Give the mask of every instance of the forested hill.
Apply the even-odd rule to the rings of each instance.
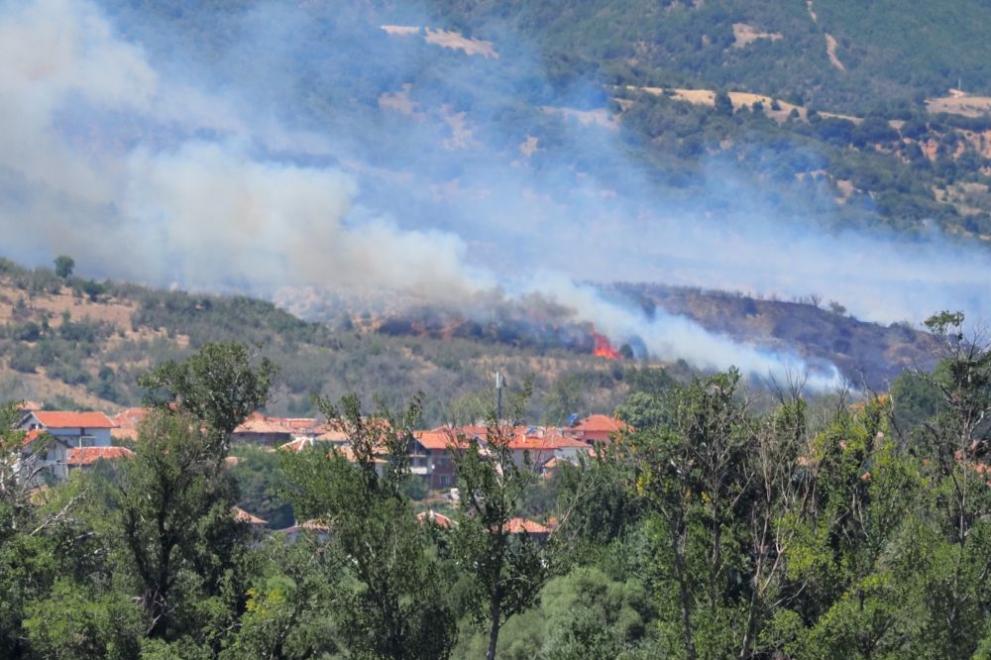
[[[538,46],[549,77],[561,89],[572,89],[594,79],[603,85],[602,96],[584,96],[591,106],[612,99],[626,126],[647,140],[645,157],[664,179],[688,186],[702,163],[719,154],[746,163],[753,177],[785,213],[794,195],[809,200],[825,223],[876,224],[916,233],[933,220],[950,235],[987,238],[991,230],[991,44],[985,29],[991,22],[991,5],[975,0],[942,3],[852,2],[817,0],[798,2],[679,0],[590,0],[586,2],[522,2],[431,0],[445,20],[480,39],[523,33]]]
[[[303,321],[271,303],[243,296],[224,296],[160,290],[124,283],[58,276],[49,269],[26,269],[0,258],[0,399],[29,400],[55,407],[112,410],[141,403],[138,377],[160,361],[181,357],[211,341],[241,341],[272,360],[280,369],[268,410],[280,414],[313,414],[313,394],[335,397],[354,391],[370,401],[375,395],[394,406],[418,392],[425,393],[425,417],[430,423],[484,413],[490,396],[492,372],[499,370],[515,387],[532,378],[534,393],[527,412],[531,420],[559,424],[575,413],[608,412],[624,399],[640,368],[662,365],[675,380],[696,374],[687,364],[625,357],[613,361],[592,355],[591,348],[560,339],[565,334],[546,327],[530,332],[519,332],[528,319],[521,317],[512,324],[484,324],[434,311],[425,321],[415,310],[377,318],[366,312],[338,311],[320,323]],[[733,294],[647,285],[616,285],[645,308],[653,306],[690,317],[709,330],[751,344],[837,365],[854,386],[885,389],[904,369],[931,367],[938,348],[930,335],[900,324],[884,326],[851,319],[835,302],[759,300]]]
[[[978,0],[961,0],[939,3],[879,1],[807,0],[788,3],[744,0],[562,0],[543,2],[485,0],[432,0],[444,16],[466,32],[485,34],[487,28],[507,24],[515,30],[533,36],[544,48],[553,72],[567,78],[597,72],[623,82],[684,87],[714,87],[757,91],[814,107],[861,115],[872,111],[917,106],[924,98],[943,96],[949,88],[959,87],[976,94],[991,94],[991,41],[987,37],[987,25],[991,24],[991,6]]]
[[[572,1],[426,0],[415,5],[385,1],[354,3],[305,2],[293,5],[296,36],[263,44],[261,52],[238,44],[265,21],[270,4],[249,0],[170,3],[166,6],[132,0],[100,0],[120,28],[153,52],[182,56],[180,66],[213,73],[218,85],[241,79],[265,57],[292,72],[292,80],[274,79],[270,69],[259,70],[252,95],[303,127],[341,132],[362,146],[356,170],[375,203],[398,196],[394,211],[409,222],[457,223],[449,206],[434,207],[408,186],[397,192],[379,169],[419,174],[451,195],[452,186],[500,158],[512,162],[523,154],[537,170],[563,162],[619,188],[631,174],[591,146],[601,139],[594,129],[620,127],[624,152],[644,168],[651,194],[672,204],[703,204],[707,213],[740,207],[741,197],[720,198],[720,188],[708,181],[714,163],[728,165],[763,211],[784,219],[810,219],[827,228],[885,228],[905,235],[928,236],[934,227],[959,240],[985,242],[991,238],[991,41],[987,37],[991,6],[977,0],[931,3],[811,1],[609,0]],[[574,129],[581,123],[580,149],[565,139]],[[418,141],[431,121],[437,121],[441,132]]]

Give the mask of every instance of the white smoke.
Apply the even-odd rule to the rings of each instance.
[[[250,128],[225,102],[191,88],[163,82],[139,47],[119,39],[94,5],[76,0],[35,0],[28,3],[7,3],[0,18],[0,167],[19,189],[1,201],[0,225],[12,255],[72,253],[85,257],[95,270],[159,283],[174,282],[197,288],[236,286],[260,290],[290,284],[428,293],[448,301],[492,285],[492,280],[464,265],[465,244],[455,235],[427,230],[400,230],[383,215],[348,225],[357,183],[338,169],[306,166],[256,156],[250,138],[258,137],[264,146],[285,148],[301,141],[292,131],[260,129],[260,135],[244,135]],[[92,125],[66,125],[65,117],[86,124],[74,116],[81,104],[93,110]],[[138,127],[132,145],[112,143],[127,138],[127,123]],[[221,134],[211,141],[182,136],[205,131]],[[155,133],[168,131],[171,135],[156,142]]]
[[[604,299],[573,280],[652,280],[789,296],[818,293],[874,320],[919,319],[939,306],[975,310],[989,269],[985,254],[935,241],[915,243],[852,234],[833,236],[776,218],[774,209],[749,208],[745,216],[717,218],[656,199],[647,187],[629,198],[585,177],[577,161],[614,161],[618,178],[637,180],[641,175],[618,151],[612,127],[578,126],[562,120],[563,159],[553,160],[543,144],[524,134],[507,138],[510,162],[491,146],[491,108],[481,101],[463,113],[441,99],[417,99],[399,69],[424,65],[401,57],[376,64],[374,51],[335,40],[305,44],[348,75],[377,75],[403,94],[402,113],[385,107],[371,119],[345,101],[333,107],[333,126],[296,126],[273,108],[294,103],[294,63],[273,47],[308,24],[296,17],[281,28],[284,8],[265,6],[252,20],[222,93],[161,64],[162,52],[120,35],[97,6],[86,0],[10,0],[0,3],[0,219],[5,255],[41,264],[61,253],[74,254],[89,273],[212,290],[249,290],[266,294],[287,286],[310,286],[351,293],[397,293],[443,303],[459,303],[503,288],[523,294],[537,291],[566,305],[615,340],[637,335],[654,355],[717,370],[736,365],[749,374],[781,376],[806,369],[799,358],[765,352],[710,333],[685,318],[660,313],[653,319]],[[513,85],[447,70],[437,76],[449,84],[451,97],[477,88],[482,94],[511,93]],[[836,372],[812,376],[809,384],[823,389],[839,384]],[[499,60],[480,58],[486,67],[511,67],[507,48]],[[267,28],[262,48],[250,41]]]
[[[652,355],[676,356],[701,369],[723,370],[732,365],[749,374],[783,383],[798,377],[803,378],[807,386],[816,390],[834,390],[844,386],[844,380],[835,365],[823,370],[812,370],[797,356],[758,349],[738,343],[727,337],[708,332],[694,321],[657,310],[650,320],[644,314],[605,300],[594,287],[578,284],[557,274],[546,273],[534,283],[535,292],[576,311],[580,318],[594,321],[597,330],[614,340],[622,340],[635,337],[642,340]]]

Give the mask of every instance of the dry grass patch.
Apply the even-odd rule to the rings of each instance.
[[[738,49],[743,48],[759,40],[779,41],[783,39],[783,35],[778,32],[768,32],[762,31],[754,26],[743,23],[734,23],[732,27],[735,41],[732,47]]]
[[[991,113],[991,96],[951,95],[945,97],[928,99],[924,102],[929,113],[935,114],[944,113],[970,117],[978,117]]]

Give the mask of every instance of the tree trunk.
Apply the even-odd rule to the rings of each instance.
[[[694,636],[691,619],[691,596],[687,582],[686,570],[683,553],[680,547],[685,530],[679,530],[677,534],[672,534],[672,547],[674,554],[675,568],[679,585],[681,607],[683,639],[688,660],[696,660],[696,651],[694,641]]]
[[[486,655],[486,660],[495,660],[498,638],[500,630],[501,610],[501,598],[493,597],[490,604],[490,627],[488,647]]]

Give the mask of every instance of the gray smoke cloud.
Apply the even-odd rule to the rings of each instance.
[[[74,254],[90,273],[209,290],[249,290],[266,296],[286,287],[311,287],[354,295],[398,295],[447,304],[538,293],[569,307],[616,340],[637,335],[654,355],[719,369],[736,364],[749,374],[783,376],[806,368],[799,358],[749,347],[707,332],[688,319],[660,313],[653,320],[576,282],[628,280],[659,281],[790,297],[814,292],[838,300],[863,319],[917,321],[938,308],[951,307],[986,316],[981,294],[989,269],[987,254],[935,236],[915,242],[879,234],[825,232],[796,212],[766,203],[727,169],[715,166],[703,177],[704,195],[688,201],[659,184],[626,152],[619,123],[604,109],[598,88],[576,89],[570,96],[550,92],[536,55],[505,32],[487,40],[470,39],[431,22],[429,12],[404,8],[402,17],[311,2],[294,8],[264,3],[220,17],[205,13],[202,24],[178,25],[149,9],[143,14],[110,0],[101,6],[85,0],[0,2],[0,205],[5,254],[30,263],[46,263],[59,253]],[[835,370],[814,374],[809,384],[825,389],[841,382]],[[235,37],[204,47],[196,36],[215,30]]]
[[[444,300],[494,284],[489,277],[465,265],[465,244],[455,235],[429,229],[401,230],[385,214],[348,225],[358,182],[342,170],[261,157],[258,149],[293,149],[308,136],[247,122],[225,100],[163,79],[140,47],[118,37],[97,6],[74,0],[40,0],[28,3],[7,3],[0,19],[0,93],[6,101],[0,109],[0,167],[4,172],[3,214],[0,220],[9,254],[41,262],[60,252],[80,255],[93,270],[159,283],[175,282],[198,288],[239,287],[262,289],[275,285],[324,283],[359,290],[389,289],[427,292]]]

